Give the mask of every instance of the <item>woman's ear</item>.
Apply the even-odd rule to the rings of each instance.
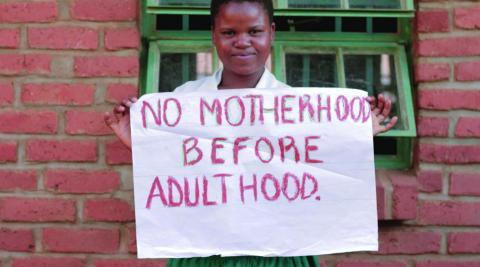
[[[273,42],[275,38],[275,34],[276,26],[274,22],[272,22],[271,27],[271,42]]]
[[[215,44],[215,36],[214,31],[214,27],[212,24],[211,29],[211,39],[213,44]]]

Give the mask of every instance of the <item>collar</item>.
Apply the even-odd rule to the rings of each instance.
[[[256,89],[265,88],[271,88],[276,87],[275,84],[277,80],[276,79],[272,73],[266,68],[265,68],[264,72],[261,77],[256,86],[255,87]],[[212,81],[215,85],[214,87],[212,86],[216,90],[218,90],[218,85],[220,84],[222,77],[223,68],[219,68],[211,77],[213,78]]]

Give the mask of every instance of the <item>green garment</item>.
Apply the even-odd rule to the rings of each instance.
[[[169,259],[167,267],[320,267],[315,256],[301,257],[259,257],[253,256],[231,257],[210,256],[212,257],[200,258]]]

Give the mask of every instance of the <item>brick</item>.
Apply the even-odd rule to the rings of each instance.
[[[136,85],[130,84],[123,84],[119,83],[117,84],[110,84],[107,89],[106,95],[106,99],[108,102],[115,103],[119,103],[123,100],[130,97],[138,97],[138,88]]]
[[[43,257],[33,256],[35,257],[23,258],[13,258],[12,267],[66,267],[64,266],[73,267],[86,267],[86,260],[84,259],[69,257]]]
[[[391,182],[393,186],[393,194],[392,196],[393,202],[392,206],[393,216],[394,219],[404,220],[415,219],[416,217],[418,186],[415,177],[410,176],[401,174],[396,174],[391,177]]]
[[[15,142],[10,141],[8,142],[0,142],[0,162],[16,162],[17,160],[17,143]]]
[[[13,103],[14,99],[14,91],[13,84],[11,83],[3,83],[5,84],[0,83],[0,105],[9,105]]]
[[[108,50],[117,50],[126,49],[130,48],[135,49],[139,48],[140,42],[140,37],[139,32],[137,28],[113,28],[105,30],[105,48]]]
[[[466,8],[456,8],[454,12],[454,16],[455,26],[459,28],[466,29],[480,29],[480,9],[477,5],[476,7]]]
[[[385,189],[382,185],[377,182],[376,190],[377,208],[377,212],[378,220],[382,220],[386,219],[386,214],[385,201],[386,203],[385,194]]]
[[[455,65],[455,79],[458,81],[476,81],[480,80],[480,73],[479,75],[478,70],[480,67],[480,61],[472,61],[470,62],[465,62],[459,63]]]
[[[86,220],[93,221],[120,222],[130,222],[135,220],[134,212],[131,205],[127,201],[120,199],[86,199],[84,206],[84,217]]]
[[[480,110],[480,105],[477,104],[480,103],[480,91],[470,90],[437,90],[433,89],[431,90],[420,90],[419,95],[419,106],[424,109],[439,110],[465,109],[476,110]]]
[[[419,159],[424,162],[439,163],[459,164],[476,163],[480,163],[480,145],[447,145],[425,144],[419,144]]]
[[[75,201],[63,199],[43,198],[34,198],[12,197],[6,197],[1,199],[0,200],[0,219],[5,221],[26,222],[71,222],[75,221],[75,216],[76,210],[75,205]]]
[[[451,260],[429,260],[425,261],[417,261],[415,265],[415,267],[480,267],[480,261],[474,261],[476,262],[471,261],[461,260],[457,261]]]
[[[480,116],[479,118],[469,117],[462,117],[458,120],[455,131],[455,136],[458,137],[480,137]]]
[[[99,259],[94,262],[94,266],[97,267],[166,267],[167,265],[165,260],[156,260],[136,259]]]
[[[448,10],[431,10],[429,11],[421,11],[417,13],[417,28],[418,32],[449,32],[449,19]]]
[[[51,70],[51,62],[52,60],[51,55],[38,55],[32,54],[30,55],[25,55],[24,58],[24,68],[27,74],[49,74]]]
[[[425,225],[462,225],[466,226],[469,225],[476,226],[480,225],[480,216],[478,216],[478,211],[480,208],[480,203],[474,202],[448,201],[424,201],[420,203],[418,211],[419,213],[419,223]]]
[[[442,173],[441,171],[429,170],[421,170],[417,175],[417,180],[419,184],[419,190],[423,192],[431,193],[436,192],[441,192],[443,187],[442,177]]]
[[[477,44],[480,43],[480,37],[450,37],[448,38],[443,38],[420,40],[418,43],[418,49],[417,51],[420,56],[434,57],[443,56],[448,57],[467,56],[471,56],[480,55],[480,46]]]
[[[480,233],[476,232],[461,232],[457,233],[448,233],[448,253],[480,253]]]
[[[396,231],[394,232],[380,232],[379,241],[379,254],[417,254],[434,253],[438,253],[440,249],[441,237],[441,233],[430,232]]]
[[[74,65],[75,75],[79,77],[137,77],[139,73],[139,61],[138,57],[130,56],[91,56],[89,57],[75,57],[75,61]]]
[[[407,263],[402,261],[382,261],[380,260],[376,261],[368,260],[370,261],[362,260],[340,260],[336,265],[336,267],[408,267]]]
[[[131,164],[132,162],[131,154],[131,150],[118,140],[115,140],[107,142],[106,147],[106,157],[107,163],[111,165],[126,164]]]
[[[120,233],[118,229],[104,229],[94,228],[84,229],[62,228],[47,228],[43,230],[43,239],[42,243],[46,251],[53,252],[85,253],[113,253],[119,250],[120,239]]]
[[[22,229],[11,229],[2,227],[0,230],[0,250],[7,251],[28,252],[32,252],[35,246],[34,243],[34,239],[32,230]]]
[[[480,196],[480,175],[475,173],[450,173],[450,178],[449,195],[465,195]]]
[[[74,193],[78,194],[91,193],[108,193],[116,191],[119,187],[120,183],[120,176],[117,172],[111,171],[93,171],[69,169],[57,169],[53,170],[47,170],[45,173],[45,188],[48,190],[61,193]]]
[[[448,137],[449,127],[449,118],[435,117],[425,117],[423,116],[418,118],[417,127],[417,131],[419,136],[445,137]]]
[[[19,54],[0,54],[0,75],[7,75],[30,74],[46,74],[50,73],[51,57],[50,55],[36,54],[21,55]]]
[[[15,2],[12,1],[4,3],[0,3],[0,22],[11,23],[41,22],[48,22],[55,21],[57,17],[57,6],[55,1],[29,2]]]
[[[128,227],[128,233],[127,231],[128,236],[127,243],[128,248],[128,252],[133,254],[137,253],[136,233],[136,231],[135,226],[131,226],[133,227]]]
[[[6,112],[0,112],[0,132],[5,133],[30,133],[28,134],[36,133],[53,134],[57,132],[57,126],[58,122],[56,113],[52,111],[8,111]]]
[[[26,148],[26,157],[28,161],[47,162],[51,161],[72,162],[95,162],[97,158],[97,146],[95,141],[83,140],[49,140],[35,139],[27,141]]]
[[[138,12],[138,1],[134,0],[75,0],[75,1],[71,10],[71,14],[73,18],[78,20],[97,21],[129,21],[136,20]]]
[[[426,82],[439,81],[448,80],[450,75],[450,67],[448,63],[435,63],[429,64],[423,63],[421,64],[417,64],[415,70],[415,78],[416,82]]]
[[[68,27],[62,26],[60,27],[50,27],[46,28],[30,27],[28,29],[28,45],[30,48],[51,49],[63,49],[86,50],[96,50],[98,47],[98,32],[94,29],[83,27]]]
[[[37,174],[35,171],[17,170],[0,170],[0,191],[12,191],[19,190],[32,191],[36,190],[37,186]]]
[[[0,74],[7,75],[13,75],[20,74],[24,69],[25,57],[24,55],[10,54],[0,54]]]
[[[108,135],[114,132],[108,127],[104,121],[104,112],[86,111],[68,111],[65,113],[66,125],[65,132],[72,135],[84,134],[91,135]]]
[[[0,48],[11,48],[13,49],[18,48],[20,40],[20,30],[17,28],[2,28],[4,29],[0,29]]]
[[[44,104],[67,105],[89,105],[93,104],[95,95],[95,86],[86,84],[66,84],[62,83],[58,84],[31,84],[24,84],[22,90],[21,99],[23,103],[30,104]]]

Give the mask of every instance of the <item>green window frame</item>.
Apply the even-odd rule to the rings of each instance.
[[[400,116],[400,120],[397,127],[375,138],[379,140],[395,140],[395,154],[385,155],[375,155],[375,161],[377,168],[395,169],[408,169],[411,165],[412,143],[416,133],[410,74],[410,61],[408,56],[410,45],[410,19],[413,15],[413,0],[398,0],[401,4],[401,9],[354,9],[348,8],[349,0],[340,0],[341,7],[333,9],[316,9],[288,8],[288,0],[276,0],[275,16],[302,16],[319,17],[326,16],[335,18],[335,32],[311,32],[277,31],[271,54],[272,66],[272,71],[279,80],[286,81],[285,57],[287,53],[304,54],[304,60],[308,60],[309,55],[325,51],[335,55],[336,75],[335,79],[338,87],[346,87],[347,81],[345,74],[345,55],[390,55],[393,60],[397,90],[398,104],[397,111]],[[189,6],[160,6],[160,0],[144,0],[142,11],[142,61],[141,94],[157,92],[161,73],[160,60],[162,55],[172,53],[180,54],[206,52],[211,53],[214,70],[218,67],[218,57],[212,44],[210,32],[205,30],[188,30],[189,16],[196,15],[208,15],[209,11],[206,6],[195,7]],[[398,33],[372,33],[373,18],[397,18]],[[156,30],[156,20],[165,15],[182,15],[182,30]],[[365,18],[367,31],[363,33],[341,32],[342,18],[354,17]],[[182,56],[182,82],[188,81],[188,60],[187,56]],[[304,63],[303,76],[306,81],[309,77],[309,71]],[[371,72],[371,67],[366,66],[366,73]]]

